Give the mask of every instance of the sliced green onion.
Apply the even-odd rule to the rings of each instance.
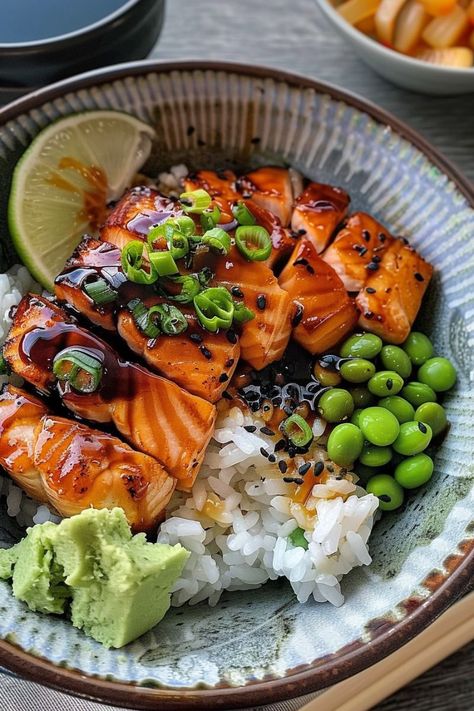
[[[197,276],[200,283],[202,287],[206,287],[211,280],[213,279],[214,275],[213,271],[208,267],[204,267],[198,272]]]
[[[242,324],[251,320],[255,318],[255,312],[245,306],[245,304],[241,302],[234,302],[234,312],[233,319],[237,324]]]
[[[53,372],[59,381],[67,381],[77,391],[85,394],[94,392],[99,388],[103,373],[103,367],[101,361],[86,348],[73,347],[65,349],[56,355],[53,362]]]
[[[188,323],[185,317],[179,309],[173,305],[167,304],[160,304],[152,308],[158,316],[161,330],[168,335],[178,335],[186,330],[188,326]]]
[[[158,273],[153,265],[150,261],[149,272],[142,268],[143,262],[143,254],[146,249],[147,256],[149,256],[149,251],[146,244],[137,240],[133,240],[126,244],[122,251],[121,257],[122,269],[128,279],[133,282],[141,284],[152,284],[158,279]]]
[[[134,321],[136,325],[142,333],[150,338],[155,339],[160,335],[160,329],[159,324],[155,321],[159,320],[159,315],[156,310],[156,306],[149,308],[138,298],[128,302],[127,307],[131,312]]]
[[[211,332],[217,332],[220,328],[225,329],[229,329],[232,323],[234,312],[234,305],[231,297],[228,291],[223,287],[212,287],[204,290],[194,298],[194,304],[198,318],[202,326]]]
[[[210,207],[212,200],[211,196],[204,189],[198,189],[196,190],[182,193],[179,199],[184,211],[191,214],[201,214],[205,210]]]
[[[182,285],[179,294],[174,294],[166,292],[166,298],[182,303],[188,303],[192,302],[194,298],[201,290],[201,285],[197,276],[195,275],[185,275],[181,276],[169,277],[173,283]]]
[[[195,233],[195,224],[192,218],[185,215],[173,218],[174,223],[177,230],[187,237],[192,237]]]
[[[201,225],[204,231],[213,229],[217,225],[219,221],[221,216],[221,212],[217,205],[208,208],[203,211],[200,217]]]
[[[147,237],[148,244],[151,249],[158,251],[163,251],[163,241],[165,241],[168,248],[174,259],[179,259],[185,256],[189,251],[189,244],[188,237],[177,228],[175,224],[175,220],[170,219],[150,230]]]
[[[159,277],[162,277],[172,275],[179,273],[178,267],[170,251],[161,251],[159,252],[150,252],[149,257],[150,263],[153,268]]]
[[[97,280],[84,285],[84,290],[89,297],[98,305],[103,305],[117,300],[118,296],[117,291],[112,288],[104,278],[98,278]]]
[[[9,365],[2,354],[0,354],[0,375],[7,375],[10,373],[10,369]]]
[[[231,244],[231,240],[227,232],[220,228],[216,227],[207,231],[202,236],[202,243],[207,246],[215,253],[222,255],[226,255],[230,250]]]
[[[297,527],[288,537],[293,546],[297,547],[301,547],[307,550],[309,546],[308,542],[305,537],[303,528]]]
[[[304,418],[297,414],[293,414],[282,422],[280,426],[281,429],[290,441],[297,447],[304,447],[312,441],[313,437],[313,433],[311,428]]]
[[[269,233],[265,228],[255,225],[250,226],[241,226],[237,228],[235,235],[236,244],[242,255],[251,261],[264,261],[270,256],[272,248],[272,242]]]
[[[256,220],[254,216],[248,208],[243,202],[238,202],[232,206],[231,210],[234,217],[239,223],[240,225],[247,226],[256,225]]]

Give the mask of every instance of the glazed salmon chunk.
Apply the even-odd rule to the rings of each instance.
[[[291,227],[294,232],[299,233],[311,242],[315,248],[317,253],[321,253],[325,248],[336,228],[346,215],[350,200],[348,195],[343,189],[327,185],[313,182],[297,197],[291,219]]]
[[[4,358],[13,370],[41,391],[49,393],[56,389],[66,407],[76,414],[93,422],[110,423],[136,448],[156,458],[172,476],[180,480],[180,485],[187,487],[193,482],[199,470],[215,421],[215,407],[210,403],[189,393],[173,382],[152,373],[139,365],[122,360],[112,348],[100,338],[78,326],[58,307],[42,297],[26,295],[16,309],[8,339],[4,347]],[[62,355],[60,377],[53,371]],[[79,357],[79,368],[73,366]],[[70,376],[71,364],[74,373]]]
[[[320,354],[333,348],[354,328],[358,318],[358,311],[337,274],[317,253],[314,244],[308,239],[303,239],[296,245],[289,261],[279,277],[280,286],[287,291],[297,306],[297,313],[294,319],[293,338],[304,348],[312,354]]]
[[[371,272],[362,289],[356,299],[356,303],[361,312],[359,324],[362,328],[375,333],[389,343],[398,344],[406,340],[419,310],[424,295],[433,273],[433,268],[412,248],[402,239],[393,239],[378,263],[376,270]]]
[[[151,530],[156,527],[174,490],[176,482],[155,459],[145,454],[135,451],[115,437],[93,429],[84,424],[53,415],[39,399],[9,384],[0,395],[0,462],[15,481],[31,496],[39,501],[50,504],[63,516],[71,516],[89,507],[110,509],[119,506],[124,510],[128,521],[135,531]]]
[[[289,226],[293,205],[293,190],[289,170],[285,168],[271,166],[256,169],[238,179],[237,186],[243,198],[247,199],[277,216],[284,227]]]

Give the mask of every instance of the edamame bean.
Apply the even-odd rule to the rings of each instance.
[[[328,454],[331,460],[340,466],[345,467],[351,466],[361,453],[363,445],[363,435],[359,428],[353,424],[348,423],[338,425],[333,429],[328,438],[327,447]]]
[[[368,388],[370,392],[379,397],[397,394],[403,388],[404,382],[400,375],[394,371],[379,371],[372,377],[370,379],[368,383]]]
[[[419,366],[423,364],[427,360],[432,357],[434,350],[432,343],[426,335],[420,332],[414,331],[409,334],[409,335],[405,342],[402,345],[403,350],[405,351],[414,365]]]
[[[413,381],[405,385],[401,391],[401,396],[410,402],[415,408],[426,402],[435,402],[437,398],[433,389],[426,384],[417,381]]]
[[[423,451],[430,443],[432,436],[432,431],[429,425],[425,423],[416,421],[401,424],[398,436],[393,443],[393,448],[400,454],[407,456],[415,455]]]
[[[396,395],[392,395],[384,398],[379,401],[378,405],[385,408],[394,414],[400,424],[401,423],[415,420],[415,411],[412,405],[408,401],[401,397]]]
[[[374,403],[375,399],[373,395],[369,391],[366,387],[361,386],[350,389],[351,394],[356,408],[363,408],[368,406]]]
[[[330,367],[324,367],[318,360],[313,367],[313,373],[319,383],[325,387],[333,387],[341,384],[342,378],[339,372]]]
[[[441,357],[435,357],[427,360],[420,368],[418,372],[418,377],[419,381],[431,387],[436,392],[444,392],[452,388],[456,381],[457,376],[455,368],[447,358]]]
[[[379,336],[369,333],[361,333],[353,335],[343,343],[339,354],[344,358],[351,357],[349,356],[367,359],[375,358],[382,349],[383,343]]]
[[[364,465],[374,467],[380,467],[386,465],[392,458],[392,449],[388,446],[379,447],[368,442],[365,442],[359,457],[359,461]]]
[[[344,361],[343,361],[340,367],[340,373],[345,380],[352,383],[360,383],[365,382],[371,378],[375,373],[376,369],[374,364],[368,360],[360,358],[356,358]]]
[[[445,410],[439,403],[427,402],[419,406],[416,411],[413,419],[428,424],[432,430],[433,436],[435,436],[442,432],[447,426],[448,423]]]
[[[360,414],[363,412],[362,408],[359,408],[355,409],[350,419],[350,422],[355,425],[355,426],[360,427],[359,421],[360,419]]]
[[[394,474],[396,480],[403,488],[408,489],[418,488],[431,479],[433,473],[434,465],[433,461],[427,454],[420,453],[403,460],[396,468]]]
[[[412,369],[412,363],[407,353],[400,347],[393,345],[386,345],[381,349],[380,357],[385,369],[394,371],[399,374],[402,378],[406,379],[411,375]]]
[[[351,395],[347,390],[340,388],[334,388],[323,393],[320,398],[318,404],[318,411],[322,418],[331,423],[340,422],[352,415],[354,408],[354,404]]]
[[[364,409],[360,416],[359,422],[361,430],[365,438],[370,442],[378,446],[384,446],[391,445],[396,439],[399,433],[400,427],[398,420],[391,412],[382,407],[370,407]]]
[[[404,498],[404,492],[402,488],[394,478],[387,474],[376,474],[367,482],[366,489],[368,493],[372,493],[379,498],[379,508],[383,511],[391,511],[397,509],[402,505]]]

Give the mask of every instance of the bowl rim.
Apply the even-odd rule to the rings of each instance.
[[[58,35],[54,35],[40,39],[21,42],[0,42],[0,53],[18,52],[39,49],[55,49],[64,44],[79,39],[84,39],[91,33],[98,31],[120,19],[136,6],[143,2],[143,0],[122,0],[122,4],[118,8],[92,23],[83,26],[76,30]]]
[[[418,69],[434,76],[440,76],[442,73],[447,78],[457,75],[465,77],[471,72],[473,75],[473,87],[474,85],[474,67],[451,67],[433,64],[404,54],[386,46],[354,27],[341,16],[329,0],[316,0],[319,6],[326,16],[337,26],[341,33],[349,35],[354,41],[365,45],[370,49],[377,52],[393,61],[405,65],[407,68]]]
[[[474,540],[465,540],[458,543],[458,553],[450,555],[445,562],[448,573],[438,573],[430,584],[431,594],[427,599],[409,598],[410,606],[405,617],[399,622],[387,622],[368,645],[356,640],[343,652],[323,658],[319,663],[296,668],[282,678],[266,678],[237,687],[179,689],[143,686],[88,676],[77,670],[66,669],[22,650],[11,640],[0,640],[0,664],[23,677],[52,688],[78,696],[136,709],[156,709],[159,702],[160,708],[177,711],[238,708],[267,704],[312,692],[343,680],[374,664],[400,647],[425,628],[468,588],[474,573]],[[419,150],[454,183],[474,209],[474,185],[423,137],[399,119],[365,99],[331,84],[269,66],[245,64],[231,62],[185,59],[180,61],[148,60],[114,65],[74,76],[33,92],[0,109],[0,126],[28,111],[68,92],[125,78],[155,73],[169,73],[173,71],[212,71],[261,78],[270,78],[298,88],[311,89],[364,112],[381,124],[390,127]]]

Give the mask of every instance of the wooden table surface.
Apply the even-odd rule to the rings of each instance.
[[[161,38],[152,55],[158,59],[179,59],[194,58],[224,60],[268,65],[303,74],[338,85],[360,95],[394,114],[417,130],[461,169],[464,174],[474,181],[474,94],[462,97],[427,97],[397,88],[380,77],[362,63],[326,21],[314,0],[168,0],[167,17]],[[474,707],[474,643],[441,664],[377,707],[377,711],[439,711],[447,709],[455,711],[472,711]]]
[[[389,111],[419,131],[474,181],[474,95],[444,98],[422,96],[396,88],[378,76],[363,64],[334,32],[323,17],[314,0],[168,0],[167,15],[161,39],[152,54],[154,58],[167,60],[193,58],[224,60],[268,65],[303,74],[332,83],[359,94]],[[376,711],[472,711],[474,707],[474,642],[376,707]],[[0,673],[7,711],[51,711],[58,709],[79,709],[94,711],[108,708],[81,700],[74,700],[60,694],[23,681],[20,693],[19,680]],[[290,708],[290,704],[281,704],[281,710]]]

